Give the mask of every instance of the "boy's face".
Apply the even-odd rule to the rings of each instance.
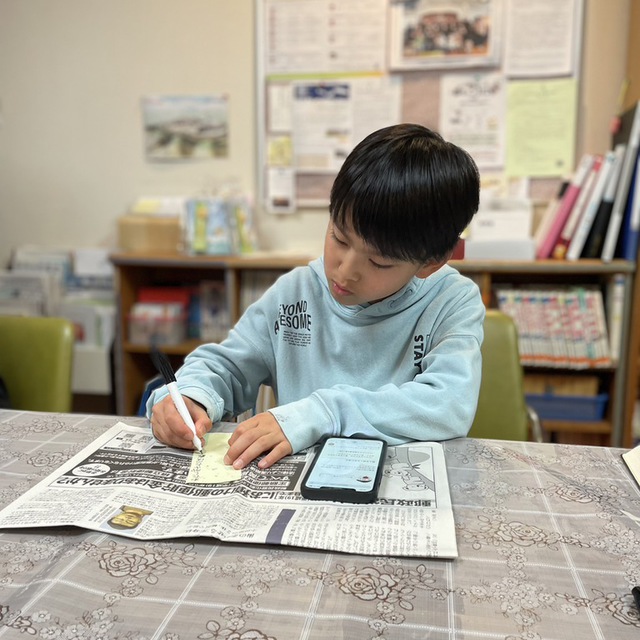
[[[324,246],[324,267],[331,295],[341,304],[350,306],[380,301],[397,292],[415,276],[425,278],[441,267],[443,263],[436,263],[425,265],[418,263],[386,258],[381,256],[367,244],[349,227],[342,229],[330,221],[327,230]]]

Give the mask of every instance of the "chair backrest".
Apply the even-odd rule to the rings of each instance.
[[[64,318],[0,316],[0,377],[4,379],[12,409],[52,412],[70,412],[72,405],[72,369],[74,336],[72,323]]]
[[[516,326],[512,318],[499,310],[489,309],[486,314],[484,325],[484,338],[482,346],[482,377],[477,411],[468,437],[514,440],[527,440],[529,436],[529,424],[523,384],[523,372],[518,347],[518,335]]]

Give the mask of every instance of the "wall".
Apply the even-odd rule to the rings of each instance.
[[[12,246],[29,243],[51,246],[115,246],[116,220],[138,196],[192,194],[234,178],[246,192],[254,193],[256,182],[255,153],[254,0],[108,0],[0,0],[0,266],[7,262]],[[230,100],[230,157],[201,163],[174,165],[149,164],[144,160],[139,102],[142,95],[151,94],[228,93]],[[577,152],[606,150],[609,144],[609,122],[614,113],[626,65],[627,29],[631,0],[586,0],[585,49]],[[313,211],[279,218],[262,214],[257,221],[264,248],[318,254],[321,250],[326,214]]]
[[[625,96],[624,107],[629,108],[637,102],[640,98],[640,38],[637,37],[640,32],[640,0],[631,0],[631,6],[629,24],[629,33],[635,34],[635,37],[629,39],[627,53],[627,60],[626,64],[627,76],[629,83]]]
[[[618,113],[620,92],[625,76],[628,36],[630,30],[629,17],[632,3],[639,0],[586,0],[585,22],[583,41],[583,60],[578,137],[578,151],[600,152],[609,148],[611,142],[610,127],[612,118]]]

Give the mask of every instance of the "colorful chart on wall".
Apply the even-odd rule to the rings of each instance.
[[[312,207],[326,212],[332,181],[349,151],[364,137],[378,128],[402,122],[415,122],[440,132],[444,137],[468,150],[479,166],[483,180],[506,186],[518,181],[533,200],[548,200],[555,194],[560,180],[574,170],[583,0],[354,0],[346,3],[333,0],[256,0],[256,73],[259,125],[258,165],[260,201],[267,212],[285,214]]]

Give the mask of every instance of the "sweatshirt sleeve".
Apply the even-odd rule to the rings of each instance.
[[[266,317],[263,311],[264,304],[261,300],[252,305],[222,343],[212,343],[199,346],[186,357],[183,365],[176,373],[176,379],[180,393],[198,402],[205,407],[210,418],[214,423],[241,413],[254,407],[261,384],[272,385],[273,353],[268,343],[269,339]],[[152,394],[146,405],[147,416],[151,417],[151,408],[168,394],[163,386]]]
[[[342,384],[317,390],[307,397],[270,410],[277,419],[295,452],[310,446],[325,436],[333,435],[379,437],[393,445],[413,440],[438,441],[465,436],[471,427],[477,405],[481,376],[481,360],[482,324],[484,316],[484,307],[478,296],[450,313],[434,330],[430,347],[423,357],[420,371],[413,379],[402,384],[385,384],[373,390]]]

